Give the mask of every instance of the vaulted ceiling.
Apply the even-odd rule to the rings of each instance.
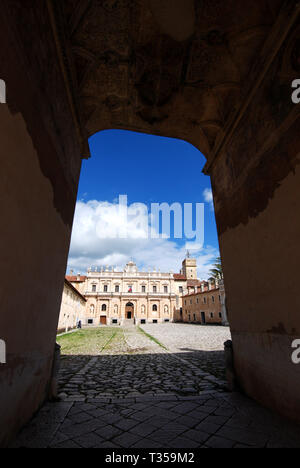
[[[113,128],[126,129],[185,139],[197,146],[208,158],[230,117],[240,104],[249,73],[278,15],[283,0],[64,0],[56,4],[56,17],[60,36],[63,44],[80,122],[85,135],[90,136],[100,130]]]

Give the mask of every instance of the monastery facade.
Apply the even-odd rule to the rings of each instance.
[[[197,264],[195,258],[187,258],[183,261],[180,275],[172,272],[164,273],[155,270],[146,272],[140,271],[133,261],[128,262],[123,271],[116,271],[112,268],[89,269],[86,276],[67,276],[67,278],[87,300],[84,317],[81,317],[82,325],[87,326],[121,324],[130,321],[137,324],[171,322],[179,316],[182,309],[183,296],[189,293],[191,288],[196,288],[200,283],[197,277]]]

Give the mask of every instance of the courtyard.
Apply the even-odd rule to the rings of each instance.
[[[180,324],[148,324],[142,328],[133,326],[123,327],[108,327],[85,329],[58,337],[62,350],[62,355],[59,382],[60,401],[45,404],[37,415],[23,430],[12,447],[52,448],[225,448],[300,447],[300,431],[299,427],[279,417],[237,392],[229,392],[226,386],[224,365],[223,344],[231,336],[227,327]]]

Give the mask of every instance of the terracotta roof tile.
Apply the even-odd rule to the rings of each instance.
[[[180,274],[174,274],[173,277],[174,275],[174,280],[181,280],[185,281],[186,279],[186,277],[184,275]]]
[[[66,276],[66,279],[70,282],[83,282],[85,281],[87,277],[85,276],[80,276],[80,280],[77,276]]]

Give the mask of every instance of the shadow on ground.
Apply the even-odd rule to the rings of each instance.
[[[216,388],[226,388],[225,375],[224,351],[197,351],[193,350],[192,352],[172,353],[109,355],[90,356],[86,355],[78,356],[62,356],[59,384],[59,393],[61,398],[74,397],[117,397],[149,395],[198,395],[205,391],[212,390]]]

